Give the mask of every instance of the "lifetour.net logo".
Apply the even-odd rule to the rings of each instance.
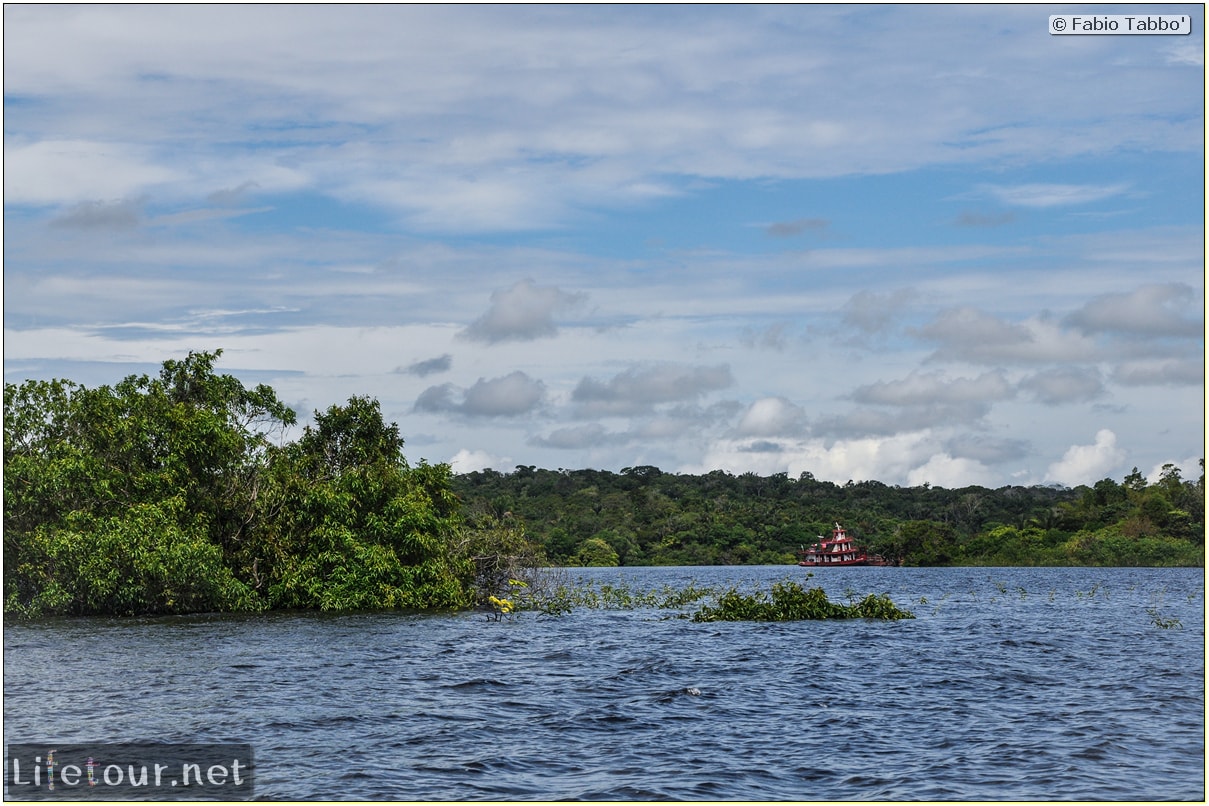
[[[5,800],[54,801],[103,801],[209,799],[232,800],[251,799],[253,792],[253,755],[251,746],[246,744],[99,743],[93,744],[8,744],[5,763]]]

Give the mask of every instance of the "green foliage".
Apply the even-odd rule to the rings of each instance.
[[[619,565],[619,556],[617,552],[609,543],[602,539],[593,537],[583,542],[576,556],[576,564],[585,567],[615,567]]]
[[[135,615],[227,610],[257,610],[264,606],[260,599],[225,566],[220,548],[208,540],[203,525],[181,526],[183,501],[176,497],[159,505],[137,504],[120,517],[95,518],[82,514],[72,518],[70,527],[42,526],[6,547],[5,562],[12,570],[7,587],[6,610],[27,615]]]
[[[395,424],[384,423],[377,400],[354,396],[345,406],[332,406],[325,412],[316,412],[314,426],[308,426],[299,440],[270,453],[266,485],[259,501],[259,517],[246,545],[240,548],[241,567],[256,569],[255,585],[266,590],[270,607],[331,610],[391,608],[422,609],[455,609],[471,605],[471,564],[451,550],[462,523],[457,502],[449,487],[450,473],[448,465],[408,467],[401,452],[403,442]]]
[[[885,595],[869,594],[857,604],[845,605],[831,602],[820,587],[806,589],[792,581],[785,580],[773,584],[770,597],[760,590],[752,594],[743,594],[736,588],[731,588],[719,597],[716,605],[701,607],[693,616],[694,621],[702,622],[725,621],[777,621],[864,618],[873,618],[894,620],[915,618],[910,612],[900,609]]]
[[[250,388],[214,368],[221,350],[164,362],[158,376],[132,375],[117,384],[90,389],[65,379],[4,385],[4,578],[7,610],[24,614],[171,613],[211,610],[492,607],[490,597],[513,603],[509,611],[563,612],[578,602],[652,601],[622,590],[574,592],[546,565],[782,564],[838,520],[873,551],[911,565],[983,564],[1204,565],[1204,472],[1194,483],[1169,464],[1151,485],[1134,469],[1121,485],[1109,479],[1071,490],[1036,487],[901,488],[870,481],[839,486],[810,476],[711,473],[689,477],[642,465],[621,471],[548,471],[525,465],[509,475],[490,470],[454,478],[448,464],[408,466],[398,426],[384,421],[377,401],[361,395],[319,412],[293,443],[284,439],[297,417],[266,385]],[[766,603],[789,612],[826,611],[814,595],[785,588]],[[734,611],[757,606],[732,596],[727,600]],[[868,613],[882,606],[868,599]]]
[[[131,376],[114,386],[89,389],[67,381],[34,381],[5,387],[4,526],[6,609],[25,614],[137,614],[273,608],[358,609],[368,608],[455,609],[474,604],[474,563],[458,549],[463,519],[448,465],[407,466],[397,425],[384,423],[377,401],[361,396],[318,413],[296,442],[279,444],[295,416],[266,385],[248,389],[234,377],[213,372],[220,351],[165,361],[158,377]]]
[[[796,561],[796,552],[840,520],[869,550],[906,565],[1064,565],[1097,564],[1203,565],[1204,534],[1204,477],[1194,483],[1180,479],[1178,470],[1170,467],[1159,482],[1150,486],[1136,469],[1122,485],[1106,478],[1093,486],[1068,489],[1049,487],[958,488],[890,486],[873,481],[835,485],[805,473],[795,480],[782,473],[767,477],[718,471],[696,476],[667,473],[651,467],[626,468],[620,474],[597,470],[542,470],[526,465],[509,474],[489,469],[455,477],[452,483],[470,510],[512,514],[525,522],[529,537],[555,564],[572,565],[612,561],[597,541],[608,543],[620,565],[788,564]],[[1135,543],[1095,548],[1070,541],[1082,531],[1095,536],[1092,541],[1122,535]]]

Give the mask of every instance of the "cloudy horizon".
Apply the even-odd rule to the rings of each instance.
[[[305,423],[316,410],[369,394],[401,429],[409,461],[451,462],[455,470],[655,466],[674,472],[812,473],[818,479],[951,487],[1089,483],[1175,463],[1192,479],[1204,454],[1204,6],[1147,6],[1147,12],[1192,14],[1190,36],[1049,36],[1047,6],[66,6],[5,6],[5,382],[66,376],[90,386],[149,371],[192,350],[224,349],[218,370],[274,387]],[[1117,7],[1060,7],[1062,12],[1116,13]]]

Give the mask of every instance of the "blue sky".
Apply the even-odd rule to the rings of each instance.
[[[1121,6],[337,6],[5,6],[4,380],[67,377],[91,385],[114,382],[192,350],[224,349],[220,369],[274,388],[302,417],[361,393],[375,397],[403,433],[410,461],[451,462],[456,470],[657,466],[670,471],[779,473],[913,485],[1082,484],[1174,463],[1195,478],[1204,448],[1204,7],[1145,6],[1194,16],[1191,36],[1049,36],[1049,13],[1123,13]]]

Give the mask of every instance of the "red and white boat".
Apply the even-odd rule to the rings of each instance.
[[[809,567],[824,566],[865,566],[870,565],[881,566],[891,564],[879,555],[867,553],[866,549],[857,545],[846,533],[842,526],[836,522],[832,535],[829,539],[820,535],[817,543],[799,552],[799,566]]]

